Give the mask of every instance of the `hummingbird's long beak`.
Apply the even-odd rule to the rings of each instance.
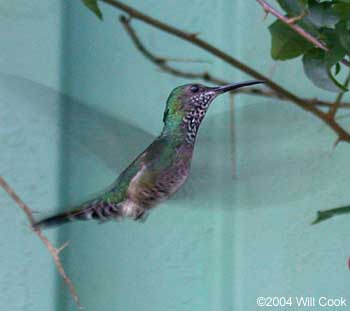
[[[219,94],[220,94],[237,89],[243,87],[258,84],[265,83],[265,81],[259,80],[250,80],[252,81],[247,81],[238,83],[230,84],[218,87],[216,87],[212,88],[212,90]]]

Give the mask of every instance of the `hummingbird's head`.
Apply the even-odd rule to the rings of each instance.
[[[163,118],[166,127],[177,128],[180,126],[186,131],[186,140],[191,143],[194,143],[198,129],[212,101],[219,95],[243,87],[260,83],[264,83],[264,81],[256,80],[249,81],[216,87],[209,87],[199,84],[189,84],[177,87],[173,90],[169,96]]]

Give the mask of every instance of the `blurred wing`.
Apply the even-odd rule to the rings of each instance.
[[[70,154],[75,155],[77,151],[80,156],[88,153],[92,154],[108,168],[115,173],[119,173],[141,152],[156,138],[154,136],[122,119],[114,116],[110,116],[91,107],[80,104],[75,101],[69,101],[69,105],[66,105],[64,116],[66,124],[62,126],[63,130],[63,139],[65,146],[65,150]]]
[[[60,203],[67,207],[76,205],[102,191],[111,184],[123,169],[129,165],[131,161],[151,143],[154,136],[124,120],[106,114],[79,101],[62,94],[51,88],[20,77],[0,74],[0,145],[3,149],[0,154],[1,165],[0,174],[11,181],[20,178],[21,182],[27,189],[19,189],[21,193],[32,192],[29,187],[35,187],[37,192],[57,191],[56,184],[64,192],[59,194]],[[36,204],[52,206],[52,201],[48,203],[42,200]]]
[[[0,75],[1,100],[2,104],[8,108],[2,111],[7,114],[6,119],[13,118],[13,121],[18,120],[30,119],[28,126],[35,126],[35,123],[41,120],[50,119],[53,121],[51,126],[59,128],[59,132],[52,138],[54,143],[58,143],[61,139],[62,147],[67,154],[78,158],[93,154],[96,160],[101,162],[107,167],[114,171],[118,171],[122,170],[125,163],[127,164],[154,139],[154,136],[122,119],[108,115],[73,98],[58,92],[51,88],[20,77],[7,75]]]

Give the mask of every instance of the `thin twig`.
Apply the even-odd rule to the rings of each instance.
[[[182,39],[200,48],[217,57],[233,67],[238,69],[259,80],[264,80],[266,85],[276,92],[303,109],[315,115],[331,128],[337,135],[339,141],[343,141],[350,142],[350,134],[346,131],[333,119],[329,119],[326,114],[326,113],[314,106],[304,102],[304,100],[254,69],[211,44],[199,38],[196,33],[189,33],[169,25],[143,13],[117,0],[99,0],[125,12],[130,16],[156,28]]]
[[[276,17],[291,28],[301,36],[311,43],[315,46],[325,51],[329,51],[325,44],[324,44],[301,27],[295,23],[291,22],[292,20],[281,13],[264,0],[256,0],[262,7],[265,12],[265,13],[269,14],[270,13]]]
[[[301,27],[295,23],[297,21],[306,16],[305,12],[298,16],[290,18],[285,16],[266,1],[264,0],[256,0],[262,7],[266,14],[270,13],[287,25],[301,36],[311,43],[315,46],[323,50],[328,52],[329,48],[323,43],[312,35],[306,31]],[[349,66],[350,64],[346,59],[344,59],[341,61],[344,65]]]
[[[302,19],[308,15],[308,11],[305,11],[300,14],[300,15],[293,17],[288,18],[288,23],[290,24],[294,24],[298,21]]]
[[[160,69],[173,75],[189,79],[199,79],[216,84],[222,85],[228,83],[227,81],[214,77],[207,72],[197,73],[180,70],[168,64],[171,59],[154,55],[154,54],[147,49],[142,43],[135,31],[132,27],[130,23],[130,19],[124,16],[120,16],[119,20],[130,37],[135,46],[141,53],[144,56],[153,63],[157,65]]]
[[[342,92],[338,93],[338,94],[334,103],[330,108],[330,109],[328,113],[329,118],[334,118],[339,107],[341,101],[343,97],[345,92]]]
[[[331,107],[328,113],[328,117],[334,119],[335,116],[340,106],[340,104],[345,93],[344,91],[343,91],[338,94],[334,103]],[[349,88],[348,87],[350,80],[350,70],[345,80],[344,85],[345,88]]]
[[[201,59],[189,58],[170,57],[169,58],[168,56],[165,60],[168,62],[172,62],[187,63],[206,63],[206,64],[210,63],[209,61]]]
[[[236,143],[235,116],[235,97],[233,93],[230,93],[229,99],[230,101],[230,125],[229,129],[230,139],[230,152],[231,168],[232,178],[235,178],[236,173]]]
[[[63,280],[68,287],[71,295],[73,299],[79,308],[82,308],[79,298],[71,280],[67,275],[64,269],[61,261],[59,256],[60,252],[69,244],[67,242],[59,248],[54,247],[47,238],[38,227],[33,227],[35,221],[30,208],[24,203],[16,193],[8,184],[4,179],[4,178],[0,176],[0,185],[16,203],[24,212],[28,219],[32,229],[35,233],[42,241],[45,245],[49,251],[54,260],[56,266]]]
[[[140,38],[131,24],[131,19],[121,15],[120,21],[131,39],[137,50],[147,59],[157,66],[163,71],[178,77],[189,79],[198,79],[218,85],[223,85],[231,83],[233,82],[213,76],[210,72],[203,72],[197,73],[180,70],[168,64],[170,58],[158,56],[145,47]],[[289,100],[279,94],[269,89],[251,87],[249,88],[241,88],[236,90],[234,94],[243,94],[257,96],[277,98],[281,100]],[[311,105],[330,107],[334,106],[332,102],[324,101],[317,99],[307,99],[303,98],[304,102]],[[350,103],[339,103],[339,108],[350,109]]]

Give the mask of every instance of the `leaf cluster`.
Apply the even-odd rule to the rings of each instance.
[[[287,18],[293,18],[297,16],[301,16],[300,20],[296,21],[296,24],[323,43],[328,48],[328,52],[316,47],[297,33],[288,25],[279,20],[277,20],[270,25],[269,29],[271,36],[271,54],[273,59],[285,61],[291,59],[302,56],[302,61],[305,74],[317,87],[333,92],[338,92],[347,91],[346,86],[341,84],[336,77],[343,67],[341,61],[350,55],[350,0],[277,0],[280,6],[285,12]]]

